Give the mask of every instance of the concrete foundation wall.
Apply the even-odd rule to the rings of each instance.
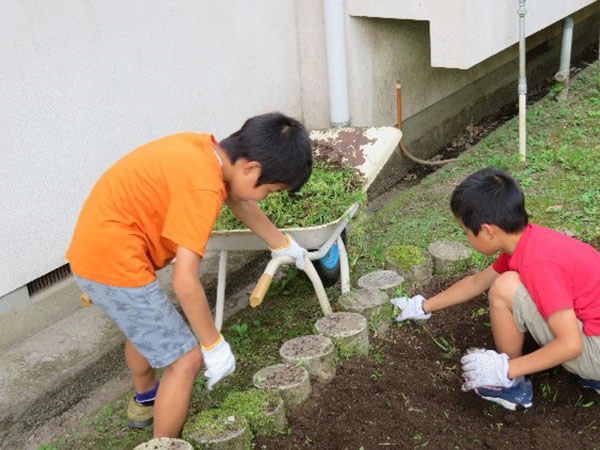
[[[445,85],[440,83],[441,78],[433,79],[428,83],[432,91],[452,85],[456,88],[428,106],[419,108],[420,97],[412,92],[411,86],[417,86],[417,90],[426,90],[427,86],[412,77],[408,83],[403,80],[403,140],[409,150],[415,155],[426,159],[432,157],[456,135],[470,123],[474,123],[506,106],[516,105],[518,98],[517,92],[518,68],[518,49],[513,47],[467,71],[454,71],[454,77],[448,78]],[[527,39],[527,79],[529,88],[555,74],[559,67],[561,43],[561,24],[556,24]],[[595,9],[576,16],[577,21],[574,31],[572,59],[576,59],[585,50],[598,42],[598,30],[600,26],[600,12]],[[403,157],[397,152],[390,160],[371,190],[372,195],[382,192],[397,183],[414,164]],[[397,105],[395,92],[391,88],[386,95],[381,95],[379,103],[373,102],[368,105],[354,103],[357,112],[370,107],[370,119],[377,123],[397,123]],[[375,87],[383,81],[372,82]],[[465,83],[460,74],[470,81]],[[394,80],[390,79],[386,83],[391,85]],[[433,73],[439,69],[430,69]]]

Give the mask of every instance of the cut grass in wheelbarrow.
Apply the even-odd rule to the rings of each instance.
[[[328,223],[337,219],[345,213],[352,204],[365,201],[366,195],[362,189],[365,180],[355,168],[349,166],[337,167],[328,161],[315,161],[311,177],[298,193],[290,194],[286,191],[271,194],[268,198],[260,202],[261,208],[274,224],[279,228],[289,228],[306,227]],[[337,244],[334,244],[323,258],[315,262],[315,268],[325,287],[336,283],[340,276],[339,252]],[[216,230],[226,230],[241,229],[246,228],[225,205],[216,226]],[[345,241],[345,232],[341,236]]]

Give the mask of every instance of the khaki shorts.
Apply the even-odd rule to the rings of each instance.
[[[540,347],[545,345],[555,338],[547,323],[542,317],[530,295],[524,285],[520,284],[516,290],[513,302],[513,315],[518,328],[523,332],[529,332]],[[581,331],[583,340],[583,352],[579,357],[562,363],[563,367],[570,372],[590,380],[600,380],[600,336],[587,336]],[[584,327],[580,321],[580,330]]]

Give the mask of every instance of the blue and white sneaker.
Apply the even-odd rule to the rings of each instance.
[[[594,389],[600,396],[600,381],[594,380],[585,379],[581,377],[578,375],[574,374],[574,376],[578,384],[585,388],[587,388]]]
[[[512,387],[506,388],[495,386],[486,386],[473,389],[477,395],[487,400],[498,404],[507,409],[514,411],[518,408],[528,408],[532,406],[533,394],[533,390],[531,380],[525,378],[516,383]]]

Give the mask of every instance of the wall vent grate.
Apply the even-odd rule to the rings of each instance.
[[[69,264],[66,264],[28,283],[27,286],[28,293],[30,297],[38,293],[64,279],[68,277],[71,273]]]

